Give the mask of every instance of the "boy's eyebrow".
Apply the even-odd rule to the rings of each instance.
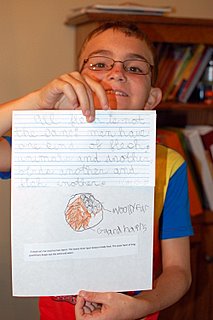
[[[94,55],[100,55],[98,54],[103,55],[101,54],[106,55],[104,54],[109,55],[111,54],[111,51],[107,50],[98,50],[91,52],[88,57],[90,57]]]
[[[149,63],[148,59],[143,56],[143,55],[135,53],[131,53],[127,54],[127,55],[125,60],[132,59],[138,59],[147,61]],[[90,57],[94,55],[105,55],[111,57],[112,53],[111,51],[107,50],[98,50],[91,52],[88,57]]]
[[[147,61],[149,63],[148,59],[144,56],[140,54],[132,53],[131,52],[128,56],[129,59],[139,59]]]

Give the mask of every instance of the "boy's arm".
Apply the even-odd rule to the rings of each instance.
[[[37,93],[33,92],[21,98],[14,100],[8,102],[0,105],[0,137],[1,137],[11,129],[12,125],[12,111],[19,110],[28,110],[32,109],[36,102],[37,98]]]
[[[30,106],[34,104],[34,102],[36,99],[36,93],[31,93],[22,98],[5,103],[0,105],[0,171],[5,172],[10,171],[11,159],[11,149],[10,145],[6,139],[2,138],[2,136],[8,132],[11,129],[12,125],[12,111],[15,110],[21,110],[30,109]]]
[[[163,271],[155,283],[154,289],[149,291],[145,291],[135,297],[131,297],[123,294],[115,293],[93,293],[81,291],[76,306],[76,316],[77,320],[93,319],[104,320],[121,320],[140,319],[155,312],[162,310],[178,301],[186,292],[190,286],[191,280],[190,262],[189,239],[187,236],[182,238],[170,239],[162,241]],[[85,312],[84,305],[84,301],[92,301],[102,305],[102,308],[91,311],[88,316]],[[88,307],[85,311],[88,312]]]
[[[10,145],[8,141],[7,140],[0,137],[0,172],[6,172],[10,171],[11,155]]]
[[[178,301],[188,290],[190,286],[191,282],[190,252],[189,237],[181,237],[183,238],[178,238],[163,240],[161,241],[162,245],[162,261],[163,269],[162,273],[156,281],[154,285],[154,289],[150,291],[142,292],[136,299],[145,299],[148,303],[149,307],[155,309],[149,311],[153,312],[162,310],[172,305]]]

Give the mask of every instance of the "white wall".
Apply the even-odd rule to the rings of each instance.
[[[97,3],[108,4],[121,3],[126,1],[105,0],[107,1],[77,0],[0,0],[0,103],[24,94],[37,88],[43,85],[58,75],[73,69],[75,57],[75,48],[74,27],[68,27],[64,25],[64,21],[69,14],[71,8]],[[10,246],[10,182],[0,182],[0,319],[9,320],[34,320],[39,318],[37,308],[37,299],[11,298]],[[168,0],[164,1],[156,0],[134,0],[138,3],[150,5],[168,5],[174,7],[176,11],[171,15],[182,17],[206,18],[213,19],[213,0]]]
[[[74,33],[72,29],[65,26],[64,23],[65,18],[71,7],[71,1],[67,0],[0,0],[0,58],[0,102],[16,97],[43,85],[58,75],[71,69],[73,58]]]

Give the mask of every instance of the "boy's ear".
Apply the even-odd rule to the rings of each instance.
[[[156,87],[152,87],[150,91],[150,93],[147,101],[145,105],[144,110],[151,110],[155,108],[160,102],[162,98],[162,93],[161,89]]]

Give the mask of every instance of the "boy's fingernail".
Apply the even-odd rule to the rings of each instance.
[[[85,116],[87,117],[90,116],[90,110],[88,108],[85,112]]]
[[[84,297],[86,293],[84,290],[82,290],[79,292],[79,296]]]
[[[88,121],[91,122],[93,122],[95,119],[95,117],[91,115],[88,117]]]

